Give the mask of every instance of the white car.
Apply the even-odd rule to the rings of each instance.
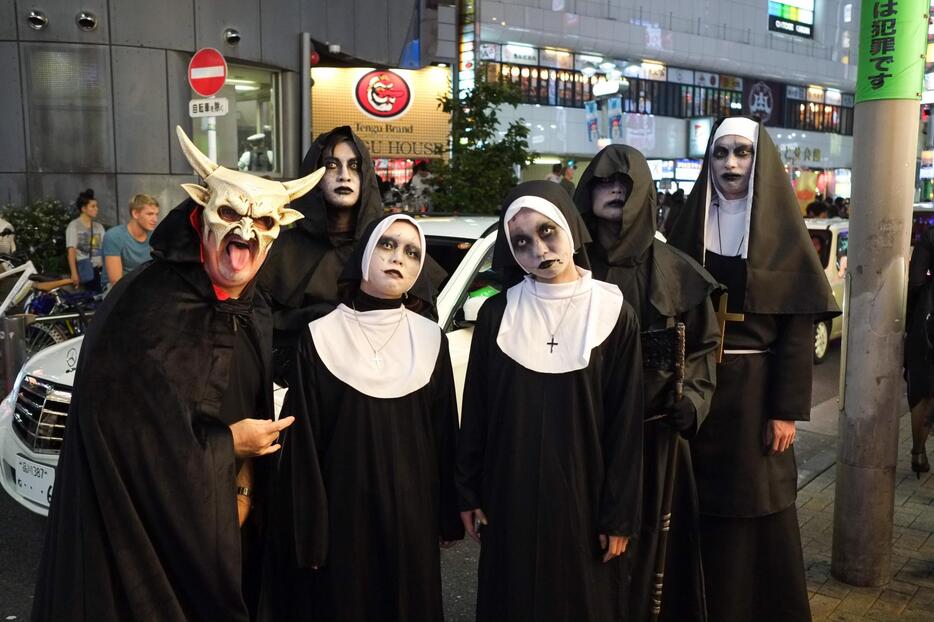
[[[848,220],[840,218],[830,219],[805,219],[806,226],[837,303],[842,310],[847,266],[848,238]],[[819,364],[825,360],[829,349],[830,342],[841,337],[843,330],[843,319],[842,315],[831,320],[815,323],[815,338],[814,363]]]
[[[79,337],[45,349],[28,361],[20,371],[12,391],[0,404],[0,484],[6,492],[22,505],[38,514],[47,515],[70,402],[73,379],[83,337]],[[459,404],[461,397],[476,313],[483,299],[499,289],[498,281],[491,271],[493,247],[496,235],[497,218],[490,216],[428,216],[419,220],[428,240],[429,254],[448,271],[449,277],[443,285],[437,303],[440,324],[448,336]],[[280,408],[285,389],[275,388],[276,413]]]

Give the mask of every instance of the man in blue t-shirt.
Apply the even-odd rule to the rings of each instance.
[[[105,287],[113,284],[140,265],[150,260],[150,236],[158,223],[160,210],[158,202],[154,197],[143,194],[136,194],[130,200],[130,222],[110,228],[105,234],[102,247],[105,268],[102,275],[102,283]]]

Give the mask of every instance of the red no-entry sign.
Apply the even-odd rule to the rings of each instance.
[[[227,65],[223,56],[218,50],[211,48],[203,48],[194,54],[189,64],[188,71],[188,77],[191,88],[200,95],[206,97],[213,96],[223,88],[227,75]]]

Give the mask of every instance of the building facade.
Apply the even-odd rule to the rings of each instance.
[[[217,97],[228,99],[229,113],[215,119],[216,153],[220,164],[287,179],[297,174],[303,140],[303,108],[313,108],[313,88],[303,93],[302,72],[310,63],[395,67],[407,62],[421,64],[453,59],[453,10],[449,27],[438,31],[437,2],[418,0],[124,0],[6,0],[0,3],[0,79],[6,87],[0,101],[0,203],[23,204],[48,197],[70,202],[85,188],[94,188],[106,225],[126,221],[128,198],[139,191],[157,196],[165,209],[173,206],[185,196],[178,184],[192,180],[192,172],[177,144],[173,128],[179,124],[208,153],[208,121],[188,115],[192,100],[203,99],[188,87],[188,64],[195,50],[211,46],[224,54],[228,64],[228,81]],[[315,54],[306,59],[302,49],[303,33],[310,38]]]

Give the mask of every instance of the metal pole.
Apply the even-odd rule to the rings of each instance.
[[[26,317],[22,315],[12,315],[2,317],[4,395],[12,390],[17,376],[26,359],[25,335],[26,329]]]
[[[902,341],[919,116],[919,103],[926,29],[926,2],[902,0],[898,3],[895,51],[896,61],[879,62],[878,46],[871,45],[870,25],[885,10],[880,0],[864,0],[861,9],[861,32],[853,147],[853,206],[850,215],[846,333],[843,399],[840,406],[831,574],[839,580],[858,586],[878,586],[887,582],[891,575],[894,496],[901,395],[905,389],[902,374]],[[910,76],[904,83],[896,79],[907,72]],[[890,76],[879,81],[880,68]]]
[[[311,39],[309,33],[303,32],[301,35],[301,94],[300,98],[301,106],[301,150],[300,159],[304,158],[311,146],[311,78],[310,74],[311,70]]]

